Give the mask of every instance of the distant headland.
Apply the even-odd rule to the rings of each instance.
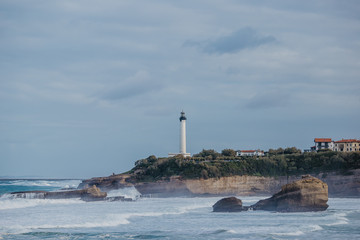
[[[125,187],[134,186],[143,194],[150,194],[163,196],[225,195],[229,194],[250,195],[268,195],[278,191],[281,186],[291,181],[298,179],[304,174],[310,174],[321,179],[329,185],[329,196],[360,197],[360,152],[352,152],[346,153],[326,150],[315,152],[303,152],[293,147],[282,149],[270,150],[263,156],[234,156],[234,150],[226,149],[219,153],[214,150],[204,150],[188,158],[180,154],[173,157],[159,158],[153,155],[135,162],[135,167],[126,173],[85,180],[80,184],[79,189],[95,185],[105,191]]]
[[[360,142],[357,140],[333,142],[331,138],[314,138],[315,147],[303,152],[295,147],[272,149],[266,152],[262,150],[243,150],[223,149],[220,153],[212,149],[208,149],[192,155],[186,151],[186,121],[185,112],[181,111],[180,119],[180,144],[179,153],[171,153],[166,157],[157,157],[153,155],[135,162],[135,167],[126,173],[104,177],[85,180],[80,184],[78,188],[87,188],[95,185],[105,191],[134,185],[142,194],[150,194],[162,196],[225,195],[229,194],[250,195],[260,194],[265,195],[273,194],[283,185],[298,178],[304,174],[311,174],[320,178],[328,184],[330,196],[360,196]]]

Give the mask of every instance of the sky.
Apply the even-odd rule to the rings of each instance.
[[[263,149],[294,146],[301,149],[310,149],[315,137],[327,137],[337,140],[344,138],[360,138],[360,0],[313,0],[309,1],[281,0],[252,1],[218,0],[180,1],[148,0],[63,0],[59,1],[35,0],[1,0],[0,5],[0,176],[59,178],[87,178],[125,172],[133,167],[135,161],[149,156],[166,157],[168,153],[179,151],[179,113],[184,110],[187,117],[187,151],[193,154],[205,149],[221,150],[227,148],[238,150]]]

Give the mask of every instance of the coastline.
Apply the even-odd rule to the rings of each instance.
[[[226,196],[230,195],[247,196],[266,196],[271,195],[280,190],[282,185],[300,179],[302,175],[271,177],[250,176],[246,175],[203,179],[184,179],[179,176],[173,176],[169,178],[157,181],[139,182],[135,181],[132,174],[120,174],[107,177],[92,178],[82,181],[78,188],[83,188],[95,185],[103,191],[108,191],[121,188],[130,187],[134,187],[143,195],[149,195],[159,197],[188,197],[211,196]],[[319,173],[310,175],[318,178],[328,184],[329,188],[329,197],[345,197],[356,198],[360,197],[360,169],[350,170],[351,175],[342,175],[335,172]]]

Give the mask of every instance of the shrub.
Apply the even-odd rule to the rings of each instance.
[[[344,174],[350,174],[352,169],[356,169],[360,168],[360,152],[354,152],[350,153],[330,152],[306,153],[300,154],[297,152],[290,154],[274,154],[264,157],[223,157],[212,160],[213,156],[216,152],[212,150],[203,150],[201,156],[184,159],[183,157],[177,156],[170,158],[157,158],[153,156],[135,162],[135,166],[130,172],[138,172],[135,178],[139,181],[157,180],[170,177],[174,175],[178,175],[184,178],[213,178],[237,175],[285,176],[286,175],[297,175],[307,173],[316,173],[334,171],[339,171]]]

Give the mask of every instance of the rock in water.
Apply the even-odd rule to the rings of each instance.
[[[227,197],[229,198],[224,198],[220,200],[213,205],[213,211],[216,212],[236,212],[245,211],[249,208],[242,206],[242,201],[239,199],[235,197]]]
[[[38,191],[15,192],[11,193],[11,195],[16,198],[26,198],[47,199],[60,199],[79,198],[85,201],[93,201],[106,200],[107,193],[105,192],[101,192],[100,189],[93,185],[94,186],[88,188],[79,190],[61,191],[54,192]]]
[[[97,188],[94,184],[92,187],[83,190],[86,192],[81,195],[81,199],[85,201],[89,201],[104,200],[106,198],[107,194],[106,192],[101,192],[99,188]]]
[[[319,211],[325,211],[328,207],[327,200],[328,202],[328,188],[327,184],[316,178],[308,175],[302,177],[302,179],[282,186],[282,190],[274,195],[270,198],[262,200],[251,206],[254,210],[263,210],[283,212],[296,212]]]

